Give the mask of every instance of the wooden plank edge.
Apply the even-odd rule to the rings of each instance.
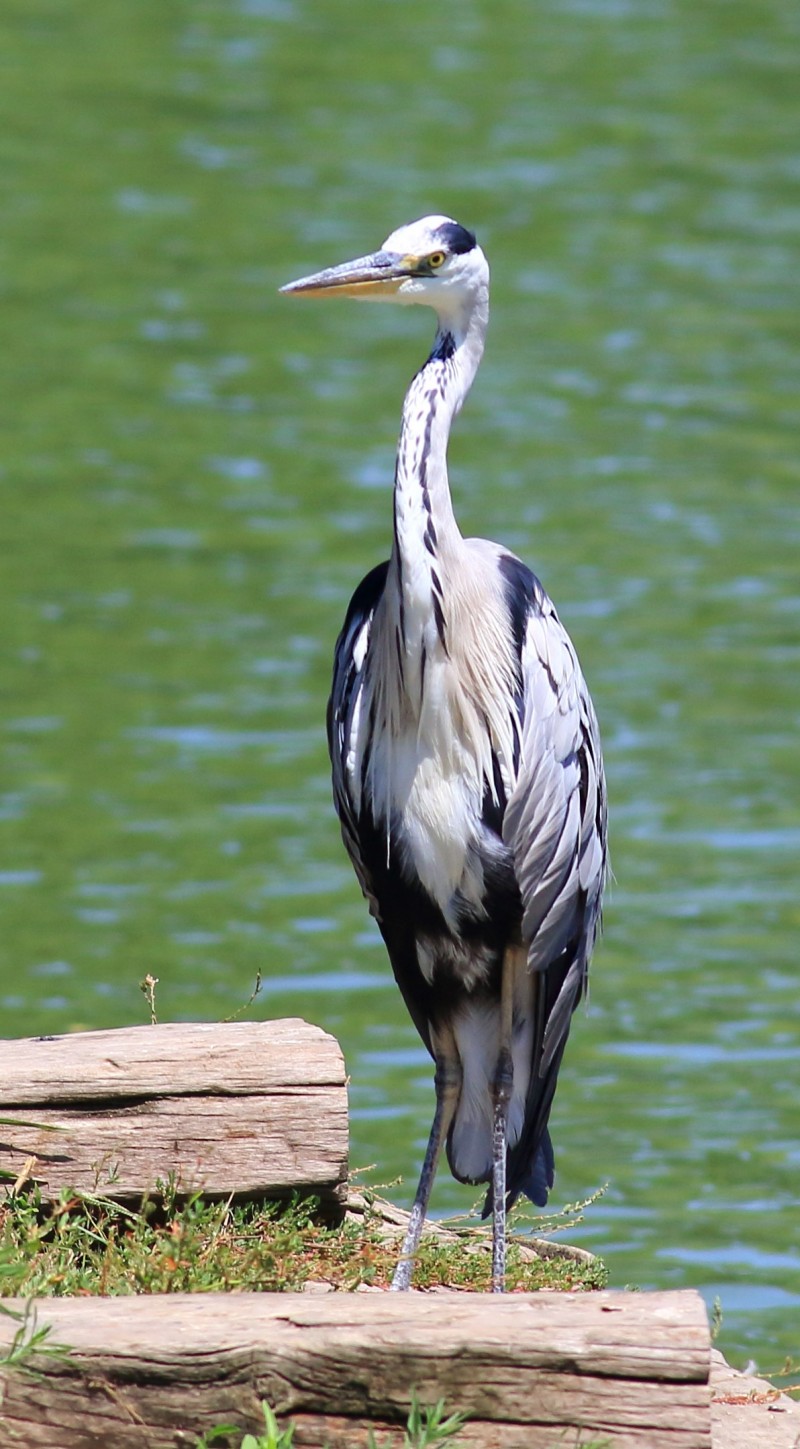
[[[346,1074],[342,1050],[333,1035],[298,1018],[281,1018],[258,1022],[216,1023],[168,1023],[0,1041],[0,1109],[111,1102],[147,1097],[190,1094],[211,1095],[246,1095],[284,1086],[346,1087]]]
[[[692,1293],[643,1295],[576,1295],[555,1314],[556,1301],[570,1295],[454,1295],[449,1300],[418,1295],[333,1295],[320,1301],[303,1295],[174,1295],[162,1299],[42,1300],[36,1305],[37,1327],[52,1325],[52,1348],[65,1343],[69,1355],[32,1361],[42,1376],[6,1375],[3,1409],[8,1427],[31,1449],[55,1443],[47,1436],[58,1425],[60,1449],[114,1444],[116,1449],[150,1449],[196,1443],[196,1435],[226,1420],[254,1433],[262,1424],[261,1399],[297,1426],[297,1448],[353,1449],[366,1443],[370,1425],[398,1435],[414,1391],[425,1404],[444,1398],[448,1407],[466,1410],[471,1421],[460,1442],[488,1449],[549,1449],[607,1435],[615,1449],[711,1449],[707,1331]],[[662,1343],[661,1377],[648,1379],[643,1361],[634,1379],[613,1374],[609,1350],[592,1341],[600,1331],[620,1338],[631,1298],[627,1336],[635,1343],[647,1321]],[[0,1341],[9,1335],[9,1321],[0,1317]],[[617,1368],[629,1373],[632,1361],[623,1354]],[[589,1324],[581,1348],[581,1320]],[[605,1363],[602,1377],[591,1370]],[[678,1356],[669,1373],[669,1355]]]

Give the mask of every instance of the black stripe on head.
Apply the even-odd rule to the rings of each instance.
[[[448,221],[441,224],[436,230],[435,235],[451,254],[466,254],[476,247],[476,238],[474,234],[456,222]]]

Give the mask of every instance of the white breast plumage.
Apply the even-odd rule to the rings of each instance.
[[[456,735],[452,719],[439,716],[436,731],[407,730],[392,741],[385,730],[374,746],[371,773],[371,785],[376,816],[388,826],[391,821],[403,858],[398,865],[411,867],[451,925],[451,901],[456,891],[479,901],[482,882],[470,877],[470,847],[479,828],[482,785],[476,774],[475,762]]]

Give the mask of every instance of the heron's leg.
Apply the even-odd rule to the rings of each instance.
[[[454,1115],[461,1090],[462,1070],[452,1034],[438,1033],[435,1045],[436,1052],[435,1083],[436,1103],[435,1112],[417,1189],[399,1259],[390,1285],[392,1291],[406,1291],[410,1287],[413,1264],[420,1240],[441,1149]]]
[[[492,1260],[492,1292],[499,1293],[505,1292],[506,1230],[506,1178],[508,1106],[511,1098],[513,1083],[513,1067],[510,1049],[503,1046],[500,1053],[492,1086],[494,1108],[492,1146],[493,1158],[492,1175],[493,1231]]]
[[[492,1292],[499,1293],[505,1292],[506,1236],[506,1180],[508,1125],[508,1111],[513,1089],[513,1061],[511,1047],[513,1012],[515,957],[512,951],[506,951],[502,967],[500,1044],[492,1087],[493,1114],[492,1152],[493,1239],[492,1254]]]

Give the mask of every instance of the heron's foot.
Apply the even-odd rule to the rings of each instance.
[[[504,1294],[506,1290],[505,1279],[505,1252],[503,1251],[501,1258],[498,1262],[493,1253],[492,1280],[491,1291],[495,1294]]]
[[[424,1171],[417,1197],[411,1211],[399,1258],[390,1285],[390,1290],[396,1292],[408,1291],[411,1285],[414,1263],[424,1224],[427,1195],[424,1190],[425,1186],[425,1175]]]
[[[402,1256],[398,1262],[394,1272],[390,1286],[390,1292],[405,1292],[410,1290],[413,1267],[413,1259]]]
[[[505,1192],[501,1198],[495,1199],[493,1217],[492,1270],[491,1292],[496,1293],[504,1293],[506,1286],[505,1282],[506,1270],[506,1215]],[[498,1211],[498,1200],[501,1206]]]

